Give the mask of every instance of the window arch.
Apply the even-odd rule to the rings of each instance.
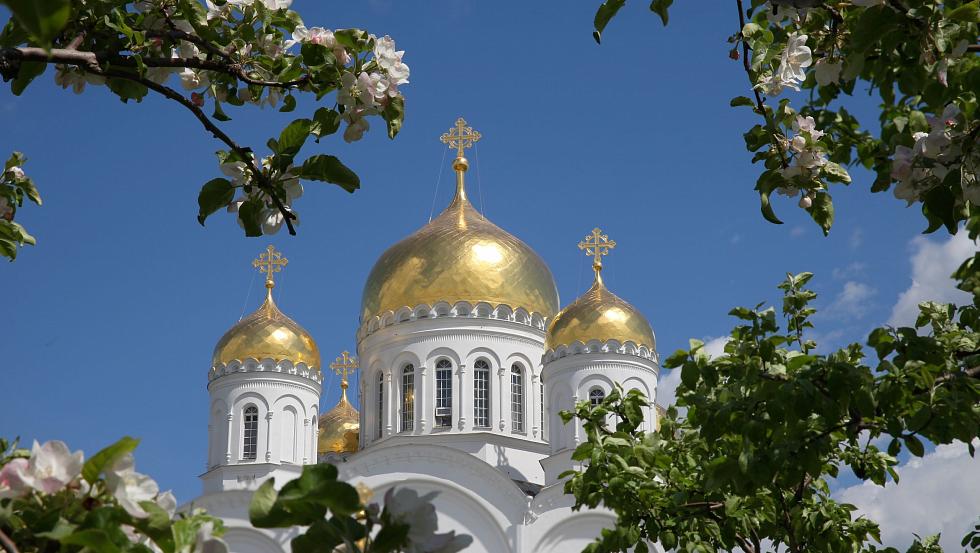
[[[254,461],[257,457],[258,417],[258,410],[256,406],[252,405],[245,408],[243,416],[243,437],[242,460]]]
[[[379,372],[377,390],[377,414],[376,437],[378,440],[383,436],[384,422],[384,376],[383,372]]]
[[[474,388],[474,426],[486,428],[490,426],[490,365],[485,359],[479,359],[474,364],[473,380]]]
[[[602,403],[605,397],[605,392],[601,388],[597,387],[592,387],[589,392],[589,400],[592,407],[596,407]]]
[[[520,364],[516,363],[511,366],[511,410],[512,428],[513,432],[521,433],[525,432],[524,414],[525,410],[524,371]]]
[[[435,427],[447,427],[451,426],[452,418],[452,362],[447,359],[440,359],[436,365],[436,387],[435,410]]]
[[[402,371],[401,415],[401,431],[413,431],[414,415],[414,366],[411,364],[406,364]]]

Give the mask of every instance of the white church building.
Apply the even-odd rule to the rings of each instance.
[[[474,553],[572,553],[580,551],[616,519],[607,509],[572,511],[573,498],[565,494],[559,474],[572,467],[571,453],[584,438],[580,422],[562,423],[558,413],[583,400],[601,401],[616,383],[655,398],[659,368],[654,333],[644,316],[606,288],[601,278],[602,258],[615,244],[597,228],[578,246],[594,259],[595,281],[586,293],[561,310],[554,277],[546,264],[529,246],[483,217],[467,200],[464,179],[468,164],[462,153],[481,137],[461,120],[441,139],[455,150],[456,194],[450,205],[431,222],[385,251],[371,270],[363,292],[356,361],[346,353],[330,366],[342,376],[343,395],[339,403],[321,415],[322,358],[314,340],[303,328],[280,311],[273,300],[274,275],[286,262],[271,246],[254,264],[267,273],[267,297],[259,309],[236,324],[217,342],[209,374],[209,447],[202,495],[191,502],[226,520],[226,539],[234,553],[288,552],[297,530],[252,529],[247,514],[251,491],[271,476],[280,484],[298,475],[305,463],[330,462],[338,466],[342,480],[368,485],[379,499],[391,487],[410,487],[421,492],[435,491],[440,530],[472,535]],[[347,400],[347,373],[359,366],[360,413]],[[652,406],[645,423],[652,429],[659,415]]]

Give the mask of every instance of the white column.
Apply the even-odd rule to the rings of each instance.
[[[385,437],[390,436],[392,433],[394,425],[396,404],[394,400],[394,392],[392,384],[392,375],[390,370],[386,370],[384,374],[385,388],[385,398],[387,405],[387,416],[385,422]]]
[[[271,462],[272,456],[272,422],[274,414],[271,410],[267,412],[265,417],[267,422],[266,441],[266,447],[265,458],[266,462]]]
[[[214,428],[214,424],[208,424],[208,445],[205,472],[209,471],[211,466],[211,462],[210,455],[214,452],[215,446],[214,442],[215,442]]]
[[[225,464],[230,464],[231,462],[232,443],[233,435],[232,431],[233,413],[232,411],[229,411],[226,418],[227,420],[227,441],[225,457]]]
[[[533,421],[532,426],[532,437],[538,437],[541,422],[540,417],[541,409],[539,404],[541,400],[540,385],[539,375],[531,373],[530,397],[526,401],[527,408],[531,409],[530,418]]]
[[[304,417],[303,421],[304,425],[304,429],[301,435],[302,437],[303,451],[302,464],[309,464],[309,440],[305,438],[309,435],[310,420]]]
[[[426,365],[420,365],[418,371],[418,380],[415,384],[415,399],[417,403],[415,407],[418,414],[417,433],[425,433],[427,424],[427,418],[428,408],[426,399],[427,399],[429,388],[427,384],[426,369]]]
[[[467,422],[467,414],[473,410],[472,397],[466,393],[465,381],[466,369],[466,365],[461,363],[458,367],[457,373],[458,377],[458,385],[457,394],[459,398],[458,403],[459,407],[458,420],[458,428],[461,430],[470,430],[471,426]]]
[[[573,450],[580,442],[580,432],[581,426],[580,422],[577,418],[573,420],[573,442],[572,446]],[[579,395],[577,393],[573,395],[573,399],[572,403],[573,407],[578,404],[579,400]]]
[[[504,401],[506,393],[505,390],[505,367],[500,367],[498,371],[498,379],[499,383],[498,388],[499,422],[499,430],[504,431],[506,428],[505,402]]]

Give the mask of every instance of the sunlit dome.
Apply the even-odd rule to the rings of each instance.
[[[557,288],[550,270],[541,257],[523,242],[495,225],[478,212],[467,199],[463,177],[468,165],[461,148],[453,166],[457,173],[457,189],[455,198],[441,214],[416,232],[388,249],[375,264],[367,280],[362,299],[362,321],[405,306],[413,308],[421,304],[432,305],[441,301],[452,303],[466,301],[471,303],[486,302],[492,305],[506,304],[514,309],[521,308],[549,318],[557,312],[559,305]],[[473,131],[467,127],[461,127],[461,132]]]

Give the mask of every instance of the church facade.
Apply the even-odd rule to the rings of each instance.
[[[546,264],[530,247],[484,218],[467,200],[464,180],[468,164],[462,153],[480,137],[461,120],[441,139],[455,150],[456,196],[437,218],[383,253],[370,273],[364,288],[356,361],[346,352],[329,366],[342,376],[343,398],[321,416],[321,355],[311,335],[279,310],[272,299],[273,275],[286,261],[270,247],[254,264],[267,272],[267,298],[260,308],[230,329],[217,343],[209,376],[209,445],[203,495],[191,502],[226,520],[226,539],[234,553],[286,552],[297,530],[274,531],[251,528],[246,514],[252,490],[271,476],[278,484],[298,475],[305,463],[330,462],[338,466],[342,479],[369,486],[379,499],[389,488],[409,486],[421,493],[435,491],[440,533],[451,530],[473,536],[471,551],[479,553],[578,552],[616,519],[605,509],[575,511],[558,475],[574,466],[570,454],[584,438],[580,423],[563,424],[558,414],[583,400],[599,402],[618,384],[655,398],[659,366],[654,333],[641,313],[607,289],[601,277],[602,258],[615,244],[597,228],[578,246],[594,258],[595,280],[589,291],[561,310],[555,280]],[[348,373],[359,366],[360,413],[347,401]],[[645,422],[652,430],[659,415],[652,406]]]

